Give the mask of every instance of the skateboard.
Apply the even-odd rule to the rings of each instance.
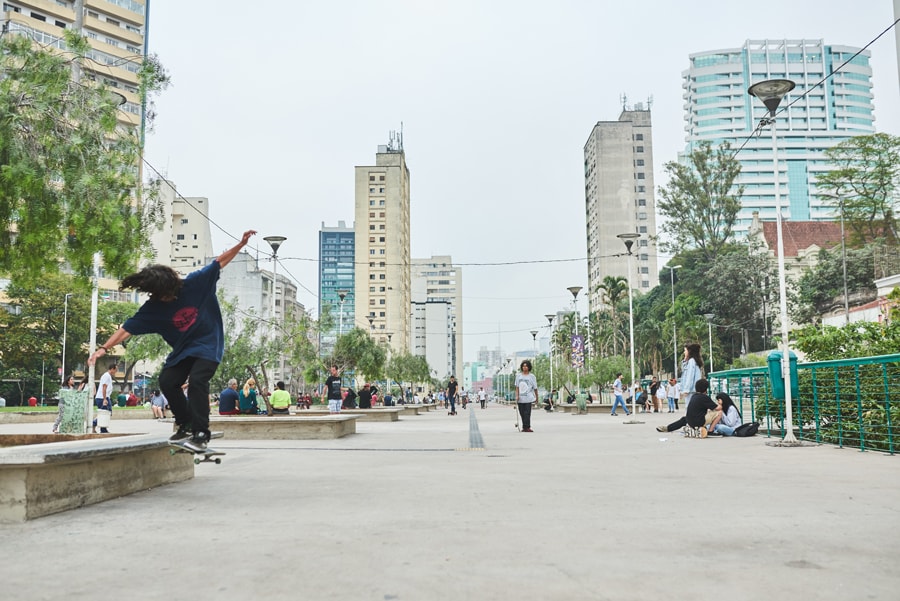
[[[195,455],[193,461],[195,465],[205,462],[213,462],[217,464],[221,464],[221,456],[227,455],[226,453],[208,448],[204,451],[200,452],[194,451],[176,444],[173,444],[169,451],[171,456],[177,453],[189,453]]]
[[[519,422],[519,413],[518,409],[517,404],[513,406],[515,412],[516,418],[515,427],[517,431],[521,431],[520,425]]]
[[[213,462],[217,464],[221,464],[221,456],[225,456],[226,453],[209,448],[204,451],[194,451],[185,447],[181,444],[170,442],[170,447],[169,451],[171,456],[177,453],[189,453],[195,455],[193,460],[196,466],[204,462]],[[225,432],[218,431],[210,433],[210,439],[221,438]]]

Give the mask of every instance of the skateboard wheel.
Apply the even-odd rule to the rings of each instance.
[[[202,461],[198,458],[193,458],[195,459],[193,461],[195,465],[200,465],[198,464]]]
[[[221,458],[217,458],[214,460],[217,465],[220,464],[221,464]]]
[[[176,450],[170,448],[169,451],[170,455],[172,455],[173,456],[176,452]]]

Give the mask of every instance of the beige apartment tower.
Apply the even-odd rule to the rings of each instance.
[[[598,122],[594,127],[584,147],[585,202],[588,267],[588,291],[589,311],[594,312],[604,308],[603,291],[598,288],[606,276],[628,277],[628,259],[624,242],[618,236],[624,233],[636,233],[640,236],[633,244],[631,262],[631,281],[633,289],[646,293],[658,282],[656,249],[651,239],[656,233],[652,144],[650,111],[638,103],[633,110],[623,109],[618,121]]]
[[[355,326],[369,329],[371,320],[371,330],[377,342],[389,343],[393,352],[410,352],[411,274],[410,249],[410,178],[401,139],[392,137],[391,144],[378,147],[374,166],[355,166]]]

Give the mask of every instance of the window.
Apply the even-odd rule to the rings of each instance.
[[[379,189],[379,193],[384,193],[385,188],[384,187],[380,187]]]
[[[184,234],[177,234],[176,236],[176,240],[184,240],[185,238]]]
[[[370,255],[374,255],[375,253],[375,249],[370,249]]]
[[[644,247],[648,246],[648,241],[644,239],[640,240],[639,241],[639,246]]]
[[[381,267],[385,267],[385,262],[381,261],[383,262],[380,262],[379,266]]]
[[[370,212],[369,215],[370,218],[374,218],[375,216],[375,212]]]
[[[55,24],[56,26],[64,29],[67,27],[66,23],[58,20],[55,20]]]
[[[639,260],[644,261],[648,261],[649,259],[649,255],[645,253],[643,253],[639,255]]]
[[[640,267],[640,273],[643,274],[649,274],[649,268],[647,267]]]
[[[370,274],[369,278],[371,279],[369,280],[374,280],[375,278],[375,274]]]
[[[383,218],[385,217],[385,213],[384,212],[380,212],[379,215],[382,219]]]
[[[636,166],[644,166],[644,160],[642,159],[637,159],[635,162]]]
[[[385,199],[384,201],[383,199],[379,201],[379,206],[385,206]]]
[[[646,199],[642,198],[640,199],[638,199],[638,206],[646,206]]]
[[[380,299],[379,302],[380,305],[385,305],[385,299]]]
[[[646,220],[647,218],[647,213],[645,212],[639,212],[638,215],[638,219],[641,220]]]
[[[382,223],[379,227],[380,230],[385,230],[385,225],[383,224]]]
[[[642,133],[638,133],[636,134],[635,135],[635,140],[639,141],[643,141],[643,135]]]
[[[385,249],[380,249],[379,252],[380,255],[384,255],[385,253]]]
[[[385,312],[381,311],[380,313],[379,311],[379,316],[381,317],[385,317]],[[382,327],[383,329],[383,326]]]
[[[386,288],[383,286],[381,286],[379,290],[379,291],[383,293],[384,291],[385,293]]]
[[[46,22],[46,17],[37,13],[33,12],[31,12],[31,17],[34,19],[44,22]]]
[[[640,186],[637,186],[637,192],[640,193],[645,193],[646,191],[646,186],[642,185],[638,185]]]
[[[637,174],[637,179],[641,180],[645,179],[645,174],[642,172],[638,173]]]
[[[375,225],[370,225],[369,227],[370,231],[373,230],[375,230]]]
[[[369,206],[375,206],[375,202],[374,200],[370,200],[369,202]]]
[[[647,226],[639,226],[639,233],[643,234],[646,233],[647,233]]]
[[[643,153],[644,151],[644,147],[642,146],[638,146],[634,149],[638,153]]]
[[[197,234],[193,234],[193,239],[196,240],[198,239],[198,235]]]
[[[379,180],[380,181],[385,181],[385,177],[384,175],[380,175]]]
[[[650,285],[649,281],[645,281],[642,281],[642,288],[649,288],[650,286]]]
[[[379,237],[379,242],[385,242],[385,238],[386,237],[383,236]]]
[[[380,274],[379,277],[380,281],[381,280],[387,279],[386,278],[385,274]]]
[[[370,193],[375,193],[376,188],[374,187],[370,187],[369,190]]]
[[[370,305],[375,305],[375,301],[374,299],[370,299]]]
[[[180,221],[181,224],[184,225],[189,223],[187,222],[189,222],[187,218],[182,218]]]
[[[369,177],[369,181],[375,182],[373,181],[375,181],[375,177],[374,175],[370,175]]]
[[[370,237],[369,240],[370,243],[374,243],[375,241],[375,237]]]
[[[120,22],[107,16],[106,18],[106,22],[117,27],[120,26]]]

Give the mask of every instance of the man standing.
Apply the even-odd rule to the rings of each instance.
[[[110,399],[113,387],[113,377],[117,369],[117,365],[114,361],[108,364],[108,369],[101,377],[95,396],[95,404],[98,410],[106,410],[111,412],[112,406]],[[108,433],[108,428],[102,425],[99,432],[104,433]],[[94,425],[96,428],[97,420],[94,420]]]
[[[224,326],[216,292],[216,287],[221,269],[228,265],[256,232],[248,229],[237,244],[224,252],[208,265],[183,279],[170,267],[162,265],[151,265],[125,278],[120,286],[148,293],[150,297],[133,316],[90,356],[88,363],[92,364],[110,348],[135,335],[157,333],[172,347],[159,378],[160,387],[168,400],[177,428],[170,441],[195,452],[205,452],[210,437],[209,426],[209,382],[222,359],[224,351]],[[188,381],[187,399],[180,387]]]
[[[479,391],[478,396],[481,408],[485,410],[486,398],[486,394],[482,386]]]
[[[336,365],[331,365],[331,374],[326,381],[322,397],[323,403],[327,397],[329,412],[333,414],[340,413],[342,404],[341,391],[341,379]]]
[[[239,397],[237,390],[238,382],[233,378],[228,381],[228,386],[220,393],[219,400],[219,415],[236,415],[240,414]]]
[[[446,392],[447,398],[450,404],[450,415],[456,415],[456,411],[455,407],[458,385],[455,379],[455,376],[451,375],[449,381],[448,386]]]

